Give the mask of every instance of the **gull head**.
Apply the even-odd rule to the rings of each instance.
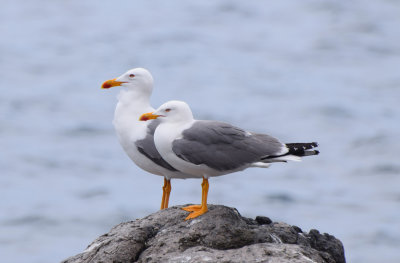
[[[162,122],[185,122],[192,121],[193,117],[192,112],[188,104],[182,101],[168,101],[159,107],[156,111],[144,114],[140,117],[139,121],[145,121],[153,119],[158,119]]]
[[[145,92],[152,92],[153,84],[153,78],[149,71],[143,68],[135,68],[127,71],[127,72],[116,78],[105,81],[102,85],[102,89],[108,89],[112,87],[118,86],[122,86],[130,89],[137,90]]]

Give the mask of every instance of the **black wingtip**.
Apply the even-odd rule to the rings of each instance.
[[[310,143],[290,143],[286,144],[286,145],[289,150],[288,154],[289,154],[295,155],[301,157],[305,156],[318,155],[319,151],[313,149],[319,146],[317,142],[312,142]]]

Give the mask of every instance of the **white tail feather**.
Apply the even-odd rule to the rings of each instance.
[[[292,161],[296,161],[298,162],[302,160],[302,158],[298,156],[292,155],[284,155],[286,156],[282,156],[274,158],[263,160],[266,162],[281,162]]]
[[[271,164],[262,162],[254,162],[256,163],[252,163],[250,167],[253,167],[266,168],[270,167]]]

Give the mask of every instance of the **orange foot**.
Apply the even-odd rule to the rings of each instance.
[[[193,211],[184,219],[186,220],[193,219],[207,212],[208,210],[207,206],[200,206],[200,209],[196,210],[197,211]]]
[[[207,204],[207,199],[209,186],[208,179],[207,179],[203,177],[202,188],[202,200],[201,205],[193,205],[182,208],[182,209],[186,211],[191,212],[185,219],[186,220],[192,219],[197,217],[207,212],[208,211]]]
[[[189,212],[198,211],[201,209],[201,205],[192,205],[185,207],[181,208],[181,209]]]

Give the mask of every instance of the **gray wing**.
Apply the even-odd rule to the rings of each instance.
[[[160,121],[158,120],[154,120],[148,125],[147,130],[147,134],[145,138],[141,140],[136,141],[135,144],[139,152],[144,155],[158,165],[163,167],[171,171],[178,171],[174,168],[168,163],[163,159],[157,150],[154,141],[154,133],[157,126],[159,125]]]
[[[172,149],[175,154],[182,159],[195,164],[204,164],[219,171],[233,170],[252,163],[262,161],[262,158],[281,153],[285,146],[277,139],[268,135],[262,134],[256,134],[250,133],[226,123],[213,121],[198,121],[190,128],[183,131],[182,138],[174,141]]]

